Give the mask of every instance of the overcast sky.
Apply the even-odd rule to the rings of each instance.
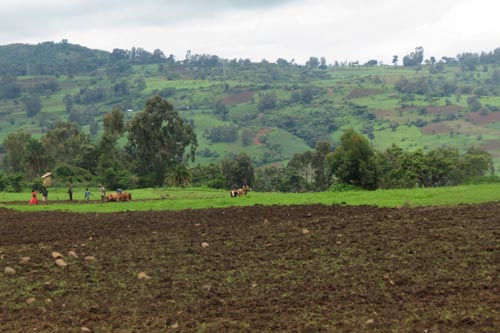
[[[310,56],[325,57],[328,63],[347,60],[365,62],[373,58],[390,65],[393,55],[403,56],[413,51],[418,46],[424,47],[424,58],[448,56],[454,57],[460,52],[472,52],[491,51],[500,46],[500,25],[497,20],[500,10],[500,1],[496,0],[298,0],[179,0],[0,0],[0,45],[15,43],[35,44],[46,41],[58,42],[65,38],[72,43],[92,48],[111,51],[115,48],[130,49],[134,47],[141,47],[151,52],[155,49],[161,49],[166,55],[173,54],[177,60],[183,60],[188,49],[194,54],[211,54],[226,58],[249,58],[253,61],[267,60],[273,62],[281,58],[303,64]]]

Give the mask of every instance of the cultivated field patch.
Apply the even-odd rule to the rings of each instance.
[[[487,114],[482,114],[478,112],[470,112],[466,115],[466,119],[478,125],[485,125],[490,124],[496,122],[500,122],[500,112],[491,112]]]
[[[111,214],[50,212],[22,213],[0,208],[0,331],[5,332],[283,332],[496,332],[500,324],[500,226],[498,222],[500,203],[446,207],[398,208],[353,207],[340,205],[284,206],[261,206],[167,212],[124,212]]]
[[[242,92],[229,95],[226,96],[222,99],[225,105],[230,106],[249,102],[253,101],[253,91],[246,91]]]

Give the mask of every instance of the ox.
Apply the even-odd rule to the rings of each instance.
[[[230,192],[230,196],[233,197],[240,197],[244,195],[246,196],[248,192],[250,189],[248,185],[246,185],[241,188],[237,189],[232,189]]]
[[[125,192],[121,192],[123,193],[113,193],[106,195],[106,201],[109,202],[115,202],[119,201],[122,202],[131,201],[132,195],[131,197],[131,193]]]

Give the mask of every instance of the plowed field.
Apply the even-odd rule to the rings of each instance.
[[[169,212],[128,212],[108,214],[77,214],[58,212],[23,213],[0,209],[0,332],[237,332],[500,332],[500,203],[456,207],[392,208],[333,206],[266,206]],[[59,252],[68,266],[59,267],[52,256],[53,251]],[[4,273],[5,267],[14,268],[15,274]],[[73,250],[77,258],[67,254]]]

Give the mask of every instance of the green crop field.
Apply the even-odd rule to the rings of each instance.
[[[494,184],[449,187],[402,189],[367,191],[353,191],[337,192],[333,191],[309,193],[280,193],[250,192],[247,196],[231,198],[228,191],[199,188],[184,188],[137,189],[128,191],[132,194],[132,202],[100,202],[97,189],[93,191],[90,203],[85,203],[83,196],[84,188],[75,189],[74,203],[69,203],[64,189],[54,188],[49,190],[49,204],[27,205],[31,196],[31,192],[15,193],[0,192],[0,206],[22,211],[55,211],[59,210],[77,212],[108,212],[158,210],[174,210],[228,207],[232,206],[275,205],[307,205],[316,204],[333,205],[337,204],[358,206],[363,205],[369,205],[381,207],[424,206],[443,206],[463,204],[474,204],[500,201],[500,186]]]

